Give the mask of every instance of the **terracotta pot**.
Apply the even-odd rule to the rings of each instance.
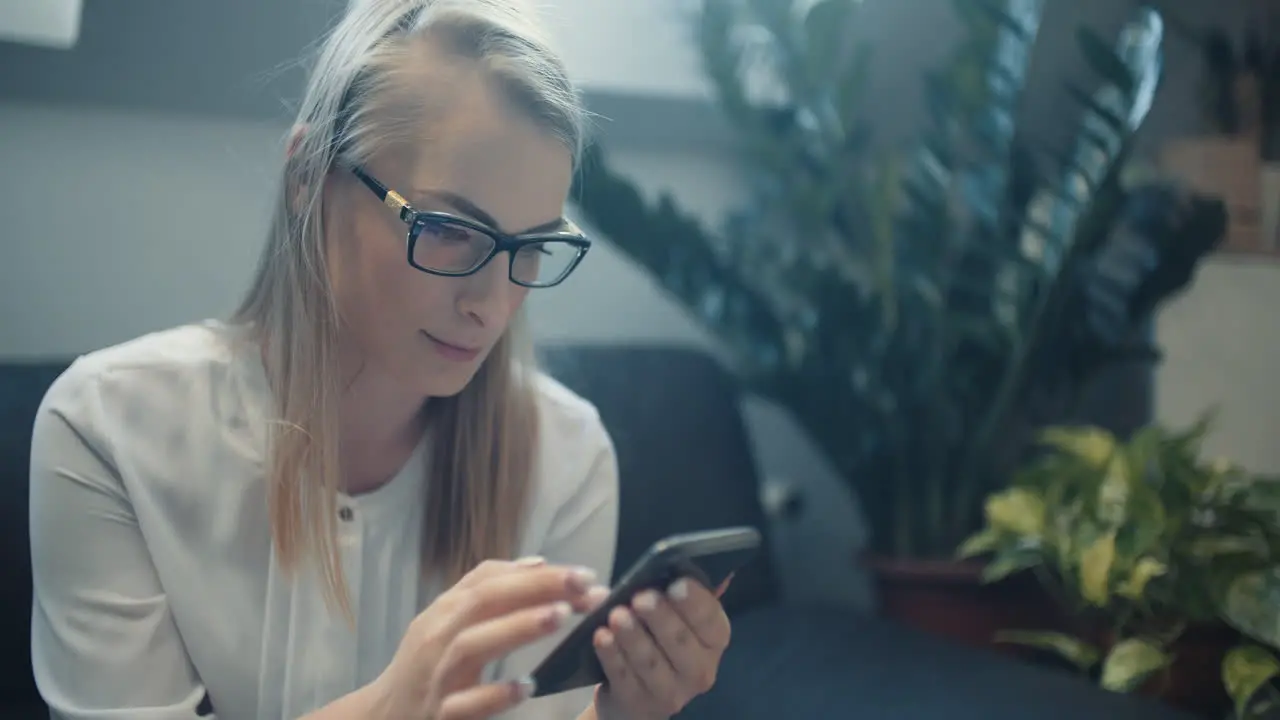
[[[988,649],[1029,662],[1065,667],[1065,663],[1052,654],[1025,647],[994,642],[994,636],[1001,630],[1046,630],[1064,632],[1090,639],[1096,646],[1105,647],[1111,643],[1107,633],[1083,628],[1080,622],[1064,613],[1031,573],[1021,573],[995,583],[984,584],[981,579],[982,563],[890,558],[875,555],[863,557],[862,564],[871,571],[876,583],[882,616],[904,625],[969,646]],[[1200,716],[1217,720],[1231,707],[1221,683],[1221,660],[1240,637],[1235,631],[1219,626],[1192,626],[1172,648],[1176,658],[1173,666],[1144,685],[1139,691]]]
[[[1030,654],[1021,647],[995,643],[994,636],[1000,630],[1062,628],[1064,616],[1031,573],[1019,574],[995,583],[986,584],[981,581],[982,563],[866,556],[862,562],[872,573],[875,580],[882,616],[908,626],[970,646],[994,649],[1004,654],[1025,657]]]
[[[1240,641],[1239,633],[1224,626],[1212,625],[1208,626],[1192,626],[1176,641],[1171,649],[1175,656],[1172,666],[1146,683],[1140,690],[1144,694],[1159,698],[1169,704],[1205,718],[1216,720],[1227,717],[1232,706],[1221,680],[1221,663],[1226,653]]]

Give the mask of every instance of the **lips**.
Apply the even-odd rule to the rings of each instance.
[[[456,344],[445,341],[424,331],[420,331],[424,337],[428,339],[436,352],[446,359],[463,362],[475,359],[480,353],[482,348],[478,347]]]

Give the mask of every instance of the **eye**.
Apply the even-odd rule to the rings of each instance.
[[[536,285],[554,283],[561,279],[571,270],[582,252],[573,244],[560,241],[550,240],[530,243],[520,248],[512,265],[513,277],[517,281]]]
[[[422,233],[431,235],[433,239],[442,241],[461,242],[470,242],[473,232],[466,228],[439,221],[429,220],[424,223]]]
[[[516,256],[534,260],[541,256],[548,256],[553,254],[554,250],[548,246],[546,242],[538,242],[525,245],[519,248]]]

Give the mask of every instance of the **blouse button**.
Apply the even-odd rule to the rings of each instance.
[[[345,522],[350,522],[354,517],[354,511],[348,506],[341,506],[338,512],[339,519]]]

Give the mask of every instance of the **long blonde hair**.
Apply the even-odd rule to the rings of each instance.
[[[335,168],[364,165],[375,153],[417,141],[433,91],[420,82],[424,54],[413,52],[426,42],[454,57],[476,63],[512,105],[569,147],[576,163],[583,145],[584,111],[562,65],[541,32],[534,12],[521,0],[356,0],[323,44],[299,110],[297,126],[302,131],[287,159],[269,233],[252,284],[232,320],[250,328],[261,345],[278,415],[270,433],[268,491],[273,541],[282,566],[291,571],[306,561],[316,561],[329,599],[350,619],[349,599],[336,542],[336,497],[341,486],[338,433],[340,384],[337,343],[340,321],[327,270],[321,205],[324,181]],[[537,427],[532,385],[534,366],[518,317],[465,389],[455,397],[432,399],[427,405],[431,447],[422,563],[451,582],[483,559],[511,556],[518,542],[535,456]]]

